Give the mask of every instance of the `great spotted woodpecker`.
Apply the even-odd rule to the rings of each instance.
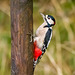
[[[36,33],[34,39],[34,56],[33,63],[33,67],[34,69],[39,60],[45,52],[51,40],[52,36],[52,26],[56,25],[55,24],[55,20],[53,16],[49,15],[45,15],[41,13],[42,16],[44,20],[44,23],[38,27],[38,30],[37,28]]]

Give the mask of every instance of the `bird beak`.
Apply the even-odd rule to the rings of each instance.
[[[45,15],[43,13],[39,13],[42,15],[44,22],[45,20]]]
[[[41,14],[44,19],[45,17],[45,15],[43,13],[39,13]]]

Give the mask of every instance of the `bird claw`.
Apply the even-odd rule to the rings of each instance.
[[[26,34],[30,36],[30,42],[34,41],[33,40],[33,35],[30,33]]]

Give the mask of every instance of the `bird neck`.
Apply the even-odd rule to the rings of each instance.
[[[43,26],[47,25],[47,23],[48,22],[44,21]],[[52,29],[52,27],[49,27],[49,29]]]

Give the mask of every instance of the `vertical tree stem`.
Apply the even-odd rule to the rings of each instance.
[[[11,46],[12,44],[11,49],[11,75],[33,75],[33,42],[30,42],[31,39],[30,38],[33,32],[33,14],[32,16],[33,9],[32,11],[33,7],[33,1],[31,0],[11,0],[11,5],[10,3],[11,7],[11,44],[12,42]]]

